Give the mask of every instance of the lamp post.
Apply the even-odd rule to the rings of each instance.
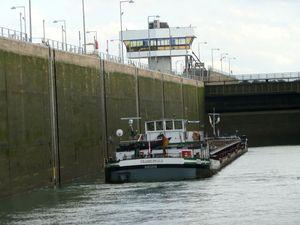
[[[30,33],[30,37],[29,41],[32,42],[32,20],[31,5],[31,0],[29,0],[29,25]]]
[[[44,43],[46,38],[45,25],[45,20],[43,20],[43,41]]]
[[[148,34],[148,51],[149,49],[148,59],[149,69],[151,69],[150,63],[151,61],[151,46],[150,33],[150,29],[149,25],[150,21],[150,18],[155,18],[153,19],[157,18],[161,18],[160,17],[159,15],[150,15],[152,16],[148,16],[147,20]]]
[[[78,51],[82,53],[82,52],[81,45],[82,47],[81,42],[81,31],[78,31],[78,44],[79,48]]]
[[[11,7],[12,10],[19,9],[17,8],[23,9],[23,13],[24,17],[23,18],[21,12],[20,15],[20,30],[22,34],[22,18],[24,21],[24,28],[25,38],[27,41],[27,37],[26,22],[26,10],[25,6],[15,6]]]
[[[86,55],[86,33],[85,18],[85,7],[84,0],[82,0],[82,7],[83,23],[83,39],[84,43],[83,44],[84,52]]]
[[[122,10],[122,4],[125,3],[134,3],[134,1],[132,0],[121,0],[120,3],[120,34],[121,50],[121,60],[123,64],[124,62],[124,57],[123,42],[123,24],[122,17],[124,13]]]
[[[236,57],[232,57],[230,58],[229,56],[228,61],[229,71],[229,75],[233,74],[232,73],[231,68],[231,60],[236,60]]]
[[[54,20],[53,23],[57,23],[62,22],[64,24],[62,28],[62,32],[65,34],[64,39],[63,43],[64,42],[66,46],[67,49],[67,39],[66,24],[66,20]],[[62,35],[63,37],[63,34]]]
[[[228,54],[229,53],[221,53],[220,57],[221,55],[220,59],[221,67],[221,73],[223,70],[223,59],[225,59]]]
[[[169,26],[169,48],[170,62],[170,73],[172,73],[172,44],[171,41],[172,43],[171,29]]]
[[[218,48],[212,48],[211,50],[212,64],[212,69],[214,69],[214,51],[220,51],[220,49]]]
[[[201,44],[205,45],[208,43],[206,42],[198,42],[198,56],[200,63],[201,61],[200,48]]]

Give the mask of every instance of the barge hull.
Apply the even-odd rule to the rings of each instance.
[[[140,167],[132,168],[122,168],[118,169],[114,168],[113,169],[107,168],[106,171],[106,182],[110,183],[145,182],[155,182],[172,181],[187,180],[201,178],[210,177],[210,172],[209,165],[202,167],[189,167],[175,166],[167,165],[169,166],[153,165]]]

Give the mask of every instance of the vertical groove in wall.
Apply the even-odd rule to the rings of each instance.
[[[164,76],[162,73],[161,77],[162,87],[162,118],[165,118],[165,85]]]
[[[106,92],[106,77],[105,72],[104,61],[103,59],[99,59],[100,67],[101,89],[102,91],[101,97],[102,96],[101,100],[102,102],[102,121],[103,127],[102,125],[103,137],[103,141],[102,143],[104,148],[103,155],[103,160],[107,159],[109,154],[108,151],[109,151],[108,144],[108,140],[107,133],[108,135],[107,116],[107,104],[106,97],[107,99]]]
[[[196,97],[196,103],[197,117],[200,122],[200,114],[199,111],[200,113],[199,108],[199,100],[197,96],[198,96],[198,81],[196,81],[195,95]]]
[[[58,178],[58,184],[60,187],[61,183],[61,172],[60,155],[60,138],[59,125],[59,121],[58,104],[58,96],[57,79],[57,75],[56,60],[55,56],[56,52],[53,48],[53,61],[54,71],[53,75],[54,79],[54,87],[55,107],[56,121],[57,145],[57,160]]]
[[[135,90],[136,106],[136,116],[139,117],[140,117],[140,104],[139,87],[138,70],[138,68],[135,68]],[[141,120],[137,120],[137,127],[138,133],[141,133]]]
[[[7,136],[7,151],[8,163],[8,167],[9,185],[9,190],[12,190],[11,183],[12,178],[11,163],[10,147],[11,145],[9,136],[10,130],[9,121],[9,107],[8,90],[7,71],[6,62],[7,64],[6,59],[4,65],[4,69],[5,85],[5,93],[6,107],[7,105],[6,112],[6,118]]]
[[[181,83],[180,81],[181,92],[180,95],[181,93],[182,108],[182,117],[183,119],[187,119],[189,118],[185,118],[185,107],[184,98],[183,83],[183,78],[180,79]]]
[[[53,182],[55,186],[56,186],[61,184],[60,167],[59,143],[58,120],[58,113],[57,92],[56,74],[55,55],[55,50],[49,48],[49,82],[50,88],[49,86],[50,92],[50,107],[51,129],[51,143],[53,167]]]

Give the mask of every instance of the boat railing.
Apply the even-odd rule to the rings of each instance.
[[[133,157],[126,157],[122,159],[125,160],[133,160],[140,159],[163,158],[176,158],[193,159],[205,160],[209,159],[209,154],[207,152],[203,152],[197,156],[191,157],[182,157],[182,154],[180,153],[169,153],[165,155],[163,153],[159,153],[148,155]]]

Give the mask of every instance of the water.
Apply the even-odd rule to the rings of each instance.
[[[201,180],[178,182],[146,183],[115,185],[104,184],[99,182],[87,183],[78,183],[59,190],[48,189],[6,200],[0,202],[0,224],[154,224],[205,224],[209,225],[240,224],[268,224],[273,225],[280,224],[300,224],[300,146],[294,147],[279,147],[253,148],[247,153],[212,178]]]

